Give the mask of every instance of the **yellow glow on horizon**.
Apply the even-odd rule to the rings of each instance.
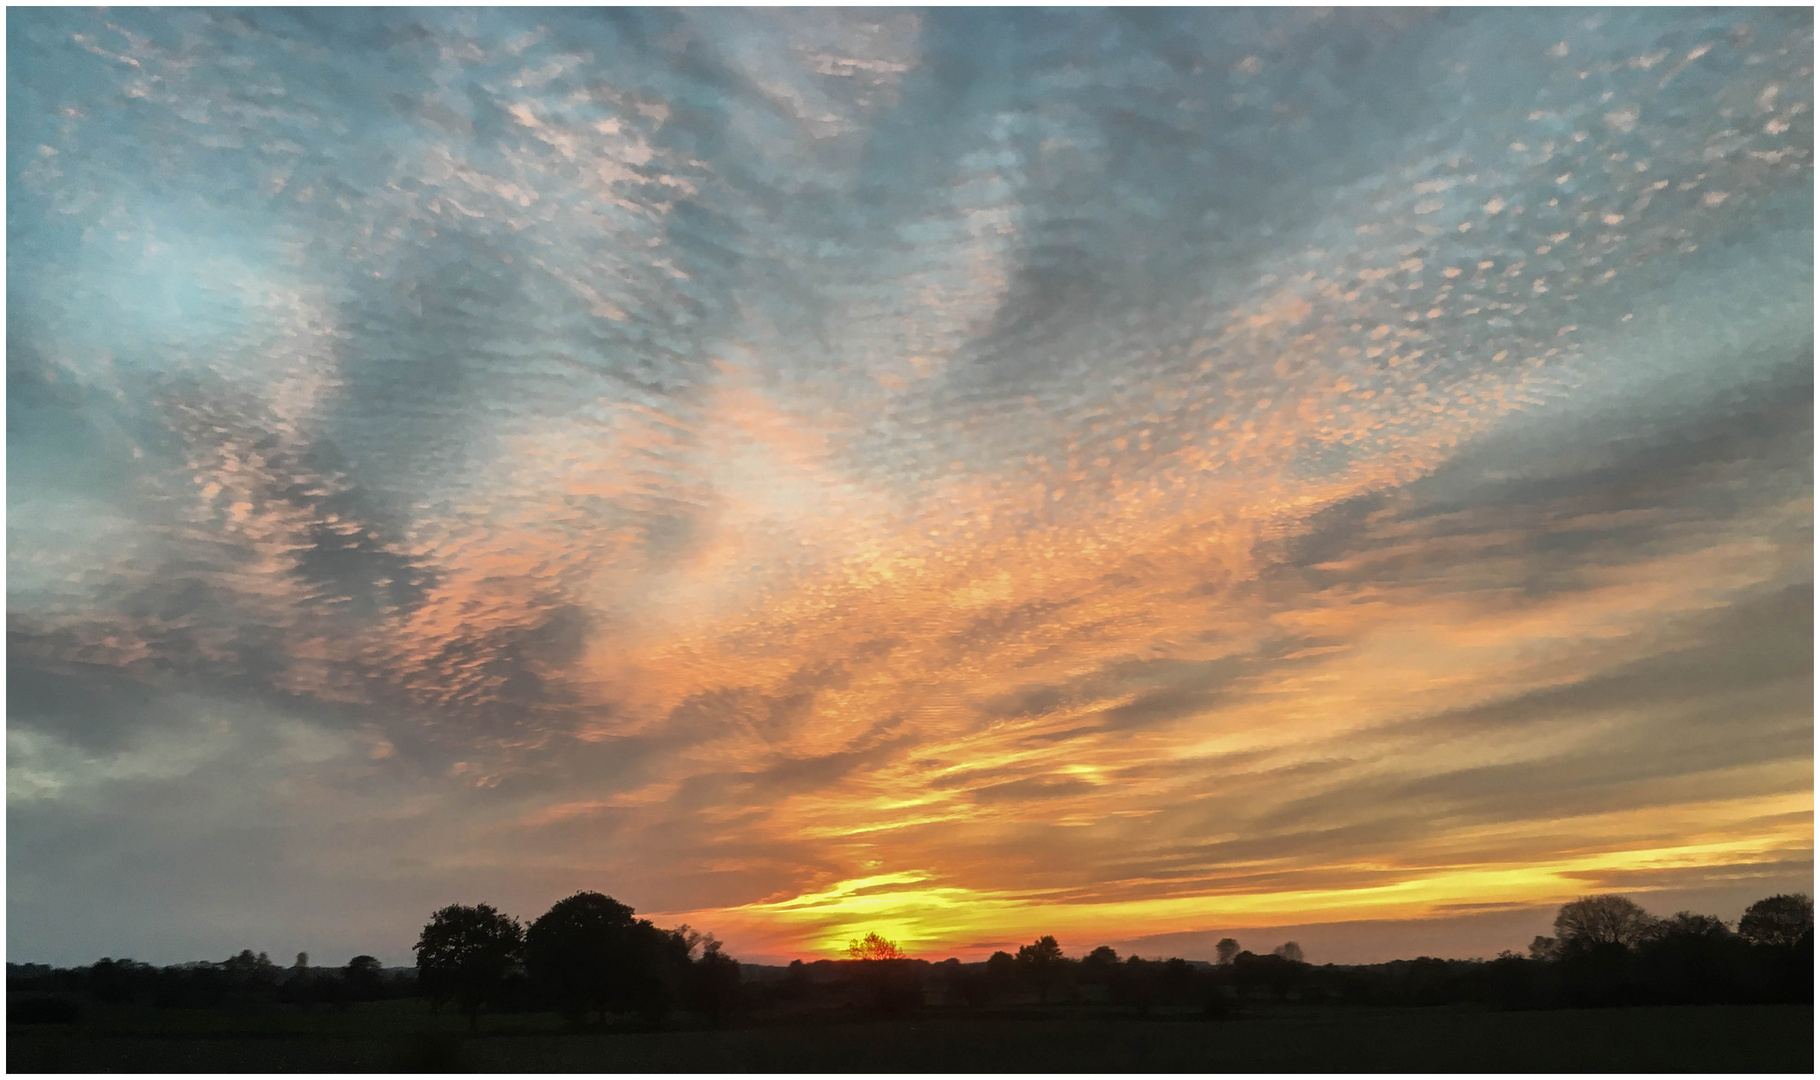
[[[1750,838],[1708,839],[1645,848],[1608,850],[1567,858],[1520,864],[1494,862],[1430,868],[1373,867],[1398,880],[1360,887],[1252,892],[1218,890],[1126,900],[1069,901],[1036,891],[976,889],[940,883],[938,874],[924,870],[892,872],[845,880],[791,898],[671,915],[747,941],[766,952],[799,951],[808,956],[841,957],[849,941],[877,930],[912,954],[982,956],[991,949],[978,942],[1008,945],[1050,932],[1080,952],[1104,941],[1215,927],[1234,929],[1301,923],[1432,917],[1450,907],[1477,905],[1548,905],[1601,889],[1596,883],[1602,875],[1746,864],[1773,855],[1812,852],[1812,796],[1796,793],[1705,806],[1705,812],[1728,811],[1730,820],[1778,821]],[[1623,891],[1646,893],[1650,887],[1631,885]]]

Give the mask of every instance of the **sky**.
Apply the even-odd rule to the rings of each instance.
[[[1315,963],[1521,950],[1573,896],[1620,891],[1661,915],[1686,907],[1734,919],[1753,899],[1813,886],[1813,11],[1663,10],[86,10],[7,11],[6,944],[9,960],[76,964],[110,954],[166,964],[250,949],[409,964],[418,929],[443,904],[488,902],[527,920],[582,888],[713,933],[748,962],[829,957],[872,930],[919,956],[976,958],[1051,933],[1076,957],[1097,945],[1201,960],[1229,933],[1259,952],[1295,935]]]

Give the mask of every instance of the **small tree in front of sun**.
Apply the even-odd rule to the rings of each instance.
[[[876,932],[870,932],[864,938],[850,941],[847,950],[849,958],[861,962],[856,969],[854,986],[873,1010],[883,1013],[895,1014],[913,1011],[922,1005],[923,995],[920,976],[909,956],[894,943]]]
[[[849,959],[873,961],[908,959],[907,955],[893,942],[885,938],[876,932],[870,932],[862,939],[850,940],[848,947]]]

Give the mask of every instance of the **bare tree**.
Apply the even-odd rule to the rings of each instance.
[[[1803,893],[1774,895],[1756,902],[1747,909],[1739,924],[1738,931],[1741,936],[1755,944],[1789,947],[1799,944],[1803,937],[1812,933],[1814,925],[1814,906],[1810,897]]]
[[[1718,940],[1730,937],[1731,931],[1724,921],[1714,916],[1682,910],[1669,917],[1656,921],[1650,928],[1649,935],[1652,939],[1679,938],[1698,938]]]
[[[1556,934],[1563,944],[1584,946],[1606,944],[1634,945],[1648,935],[1655,921],[1644,909],[1626,897],[1614,893],[1578,898],[1562,906],[1554,922]]]
[[[1241,950],[1240,944],[1234,938],[1228,937],[1220,940],[1216,946],[1218,961],[1219,965],[1230,965]]]

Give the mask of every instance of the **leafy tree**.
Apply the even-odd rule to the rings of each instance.
[[[235,983],[248,986],[254,986],[274,982],[277,970],[265,952],[255,954],[250,950],[243,950],[238,954],[225,960],[220,965]]]
[[[452,905],[436,911],[423,930],[415,949],[420,985],[433,1001],[454,1000],[470,1019],[471,1030],[478,1032],[478,1016],[481,1006],[497,1000],[511,974],[518,968],[523,958],[525,933],[518,922],[484,903],[474,906]]]
[[[575,1020],[592,1010],[599,1013],[631,1007],[645,975],[650,974],[640,969],[650,961],[648,948],[641,948],[639,923],[632,908],[598,892],[582,891],[555,903],[550,910],[531,923],[526,933],[525,964],[534,991]]]
[[[794,959],[788,967],[779,995],[783,1000],[800,1000],[808,996],[812,991],[813,986],[808,967],[799,959]]]
[[[1538,935],[1530,942],[1529,955],[1531,959],[1540,960],[1553,960],[1559,958],[1561,942],[1557,938]]]
[[[1614,944],[1629,947],[1644,939],[1650,932],[1654,921],[1644,909],[1626,897],[1614,894],[1581,897],[1562,905],[1554,923],[1554,928],[1564,947],[1582,948],[1605,944]]]
[[[254,999],[266,996],[275,990],[279,981],[279,971],[264,951],[256,954],[250,950],[244,950],[217,965],[224,977],[227,993],[240,1000]]]
[[[1029,945],[1020,947],[1017,958],[1020,962],[1035,965],[1045,965],[1054,963],[1062,959],[1062,951],[1054,936],[1045,935]]]
[[[1220,940],[1216,946],[1217,957],[1219,965],[1228,965],[1232,964],[1240,951],[1240,945],[1234,938],[1228,937]]]
[[[1776,947],[1795,947],[1812,934],[1814,927],[1814,906],[1810,897],[1804,893],[1780,894],[1757,901],[1748,908],[1739,923],[1738,934],[1753,944]]]
[[[986,974],[980,969],[964,967],[958,958],[950,958],[935,966],[941,971],[945,999],[948,1004],[963,1004],[973,1008],[987,1004],[991,997],[991,984]]]
[[[1031,944],[1020,947],[1016,959],[1020,971],[1037,986],[1040,1000],[1046,1003],[1050,986],[1055,980],[1063,960],[1062,951],[1054,936],[1045,935]]]
[[[1108,986],[1109,999],[1113,1005],[1135,1007],[1141,1015],[1148,1016],[1159,998],[1157,965],[1133,954],[1115,970]]]
[[[1241,991],[1265,987],[1278,998],[1286,997],[1300,973],[1299,966],[1276,954],[1260,956],[1242,950],[1233,960],[1235,982]]]
[[[711,937],[704,937],[702,956],[695,963],[690,973],[689,996],[691,1007],[702,1014],[712,1024],[718,1026],[737,1004],[740,990],[740,963],[722,951],[722,943]]]
[[[1192,991],[1194,983],[1194,968],[1184,959],[1177,957],[1170,959],[1164,964],[1157,981],[1158,990],[1164,999],[1173,1003],[1179,1003],[1188,999]]]
[[[642,918],[638,923],[637,937],[640,974],[635,984],[633,1006],[654,1025],[660,1025],[686,988],[690,972],[692,951],[700,942],[713,940],[684,926],[674,930],[662,930]]]
[[[364,1001],[376,1000],[383,996],[384,986],[383,969],[380,961],[375,957],[365,954],[352,957],[342,970],[342,977],[348,994],[353,1000]]]
[[[893,942],[886,939],[876,932],[869,932],[864,938],[850,941],[848,948],[849,959],[868,961],[879,961],[907,959],[907,955]]]
[[[1304,952],[1297,942],[1290,941],[1278,946],[1272,954],[1293,963],[1304,963]]]
[[[994,987],[1003,988],[1016,981],[1018,966],[1016,959],[1009,953],[1000,950],[995,952],[986,960],[985,969],[988,980]]]
[[[1513,950],[1504,950],[1486,966],[1486,988],[1490,999],[1504,1009],[1517,1009],[1532,1004],[1538,996],[1538,964]]]
[[[1113,947],[1101,945],[1092,950],[1081,962],[1082,981],[1091,984],[1109,983],[1112,974],[1116,969],[1120,959]]]
[[[859,961],[857,979],[871,1007],[880,1012],[898,1013],[912,1011],[922,1006],[923,997],[920,980],[909,957],[894,943],[873,931],[862,939],[851,941],[848,948],[849,959]]]
[[[135,1000],[149,987],[155,975],[152,965],[128,959],[117,960],[105,957],[96,962],[89,968],[86,979],[89,991],[100,1000],[112,1003],[121,1003]]]

